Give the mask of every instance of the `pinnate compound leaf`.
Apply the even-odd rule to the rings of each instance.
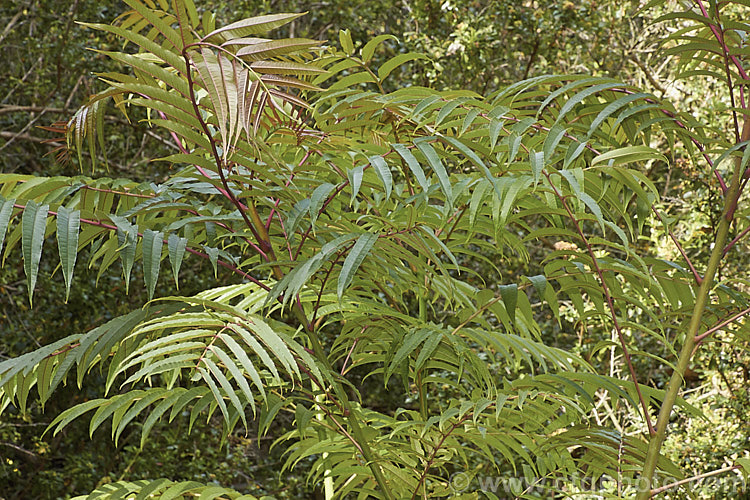
[[[203,500],[211,500],[217,498],[231,498],[237,500],[257,500],[253,495],[244,494],[229,488],[213,485],[208,485],[192,481],[173,482],[167,479],[162,478],[154,480],[120,481],[104,484],[100,486],[90,494],[74,497],[74,500],[111,500],[128,498],[159,500],[172,500],[188,498],[199,498]]]
[[[22,248],[24,263],[24,268],[27,279],[28,291],[30,304],[33,305],[33,292],[37,279],[39,266],[45,234],[49,205],[39,205],[31,199],[27,203],[22,216]]]
[[[60,206],[58,210],[57,223],[57,237],[58,247],[61,265],[66,287],[66,294],[65,301],[68,301],[74,268],[76,262],[79,238],[80,220],[80,211],[76,210],[68,210],[65,206]]]

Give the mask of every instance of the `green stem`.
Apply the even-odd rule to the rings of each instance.
[[[334,489],[333,478],[331,475],[331,468],[329,465],[324,472],[324,496],[325,500],[332,500],[334,495]],[[322,405],[325,398],[325,394],[320,387],[321,393],[315,396],[315,401]],[[317,421],[325,421],[325,414],[323,411],[319,411],[316,416]],[[323,457],[324,459],[328,457],[329,453],[323,453]],[[314,383],[313,383],[313,388],[319,387]]]
[[[387,500],[395,500],[389,489],[384,475],[374,456],[360,425],[358,411],[355,411],[341,385],[337,381],[332,381],[332,387],[340,403],[343,407],[347,416],[352,433],[352,435],[359,445],[364,459],[371,470],[380,489]],[[327,370],[331,372],[333,371],[331,364],[324,352],[322,345],[314,332],[310,331],[308,334],[316,358],[322,362]]]
[[[419,404],[420,414],[423,420],[427,422],[428,416],[428,410],[426,396],[426,389],[423,382],[423,374],[421,368],[417,373],[417,382],[419,394]]]
[[[654,435],[650,439],[647,453],[641,476],[642,480],[639,484],[639,491],[635,500],[645,500],[651,497],[651,484],[657,465],[661,448],[666,437],[666,432],[670,417],[696,344],[696,336],[701,325],[702,317],[708,304],[716,273],[723,257],[723,253],[739,194],[741,181],[742,165],[738,157],[735,163],[735,167],[732,180],[726,193],[723,211],[717,230],[709,262],[697,295],[693,311],[685,337],[685,341],[680,352],[676,366],[667,387],[665,398],[661,406]],[[749,120],[745,125],[746,130],[748,124]]]

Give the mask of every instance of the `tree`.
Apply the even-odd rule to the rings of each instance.
[[[623,494],[641,478],[641,496],[648,495],[654,478],[687,485],[679,468],[659,452],[674,405],[698,413],[677,396],[695,347],[746,314],[747,293],[738,279],[714,279],[724,255],[746,234],[736,226],[746,216],[739,202],[750,156],[745,149],[750,129],[736,117],[732,133],[709,130],[667,101],[611,78],[539,75],[488,94],[411,87],[386,92],[392,71],[420,54],[400,54],[376,66],[373,56],[389,36],[376,36],[357,51],[349,34],[342,31],[340,51],[303,38],[269,39],[258,36],[299,18],[298,13],[252,17],[217,29],[211,12],[199,13],[191,0],[125,1],[131,9],[114,24],[86,25],[123,40],[124,50],[103,53],[130,70],[100,75],[109,88],[93,96],[68,123],[69,145],[95,159],[105,139],[100,118],[108,99],[126,116],[143,107],[148,125],[164,130],[181,151],[162,159],[172,167],[166,180],[143,183],[106,178],[0,175],[0,227],[6,256],[20,247],[31,302],[46,238],[55,235],[66,290],[70,290],[78,254],[86,251],[101,273],[120,260],[126,289],[138,263],[150,300],[164,261],[168,259],[177,286],[184,256],[201,259],[232,283],[193,295],[160,297],[121,317],[0,364],[0,409],[25,411],[34,387],[42,404],[69,378],[80,384],[96,367],[107,372],[105,393],[62,412],[49,427],[53,434],[91,410],[91,432],[109,420],[115,441],[140,417],[142,445],[158,420],[220,416],[225,438],[239,427],[266,433],[280,413],[293,414],[295,426],[278,440],[286,448],[288,468],[308,461],[312,480],[323,484],[326,496],[437,497],[455,494],[455,472],[470,481],[482,465],[529,481],[523,487],[571,492],[584,486],[575,480],[612,478],[612,495]],[[701,273],[684,253],[685,266],[659,258],[641,240],[672,223],[645,168],[669,162],[668,156],[707,160],[724,203],[707,269]],[[735,114],[735,80],[746,80],[741,55],[740,21],[723,22],[718,8],[669,14],[689,24],[674,35],[675,51],[689,54],[688,69],[727,83]],[[150,494],[240,496],[222,486],[159,479],[103,485],[96,495]],[[561,304],[593,342],[578,350],[553,346],[545,329],[562,325]],[[675,369],[664,392],[643,383],[637,365],[648,355]],[[624,415],[639,422],[644,435],[629,435],[596,418],[597,401],[607,400],[615,419]],[[374,380],[396,393],[396,408],[378,406],[357,389],[360,380]],[[618,353],[623,357],[628,374],[622,378],[597,373],[597,360]],[[639,350],[643,338],[658,342],[664,355]],[[740,456],[730,468],[748,470],[749,458]],[[741,344],[743,330],[738,328],[725,341]]]

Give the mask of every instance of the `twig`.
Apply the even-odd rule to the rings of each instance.
[[[723,251],[723,255],[726,256],[726,255],[731,248],[733,246],[750,231],[750,226],[746,228],[735,237],[731,242],[726,245]]]
[[[57,147],[62,146],[62,143],[54,142],[49,142],[49,139],[42,138],[25,133],[18,133],[6,131],[0,131],[0,138],[10,139],[6,144],[6,145],[18,140],[43,144],[47,144],[51,146]],[[3,149],[5,146],[3,144]]]
[[[738,319],[750,313],[750,307],[719,323],[702,334],[695,337],[696,343],[699,343],[712,334]]]
[[[22,6],[22,7],[14,16],[8,23],[0,36],[0,45],[10,32],[18,20],[23,15],[26,6]]]
[[[730,471],[737,470],[741,467],[737,465],[733,465],[691,477],[671,483],[655,489],[650,490],[650,495],[653,496],[678,486],[710,477],[722,474]]]

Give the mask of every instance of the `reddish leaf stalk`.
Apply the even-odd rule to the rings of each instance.
[[[695,337],[696,343],[700,343],[709,336],[717,331],[722,329],[729,324],[742,317],[750,313],[750,307],[742,311],[719,323],[702,334]]]
[[[655,432],[648,410],[648,407],[640,389],[640,386],[625,339],[614,308],[614,303],[605,280],[603,272],[599,266],[592,247],[581,228],[577,219],[567,203],[565,198],[557,189],[552,181],[548,172],[545,170],[541,171],[547,179],[552,189],[573,222],[577,231],[583,242],[592,261],[593,266],[601,284],[613,322],[614,327],[621,345],[623,351],[623,355],[636,391],[650,434],[654,436]]]
[[[657,209],[652,205],[652,210],[659,220],[664,226],[673,242],[685,260],[691,271],[697,284],[699,285],[702,283],[703,279],[697,271],[692,262],[687,255],[682,246],[671,230],[667,227]]]
[[[260,281],[256,278],[234,266],[220,259],[217,259],[217,265],[221,266],[234,273],[237,274],[250,281],[267,291],[270,291],[270,287]],[[86,224],[104,228],[109,230],[116,231],[118,227],[98,221],[82,218],[81,217],[80,222]],[[205,253],[189,247],[184,248],[187,252],[207,260],[211,258]],[[48,211],[48,216],[56,216],[59,214],[54,211]],[[14,204],[14,208],[24,209],[25,205]],[[137,232],[138,237],[143,238],[143,233]],[[163,243],[168,243],[168,239],[162,239]]]
[[[200,112],[195,94],[194,84],[190,68],[191,62],[186,49],[184,49],[182,54],[187,66],[186,76],[189,89],[191,103],[193,107],[196,118],[199,122],[207,139],[208,139],[220,179],[225,191],[224,195],[235,205],[243,218],[247,227],[251,230],[259,246],[262,251],[261,255],[267,262],[276,260],[270,242],[259,233],[265,233],[263,224],[259,220],[251,222],[247,214],[249,208],[240,202],[232,192],[228,184],[224,171],[225,164],[218,153],[215,142],[205,121]],[[253,215],[257,218],[257,212],[250,210]],[[259,223],[260,227],[255,227]],[[275,270],[274,274],[278,274]]]

